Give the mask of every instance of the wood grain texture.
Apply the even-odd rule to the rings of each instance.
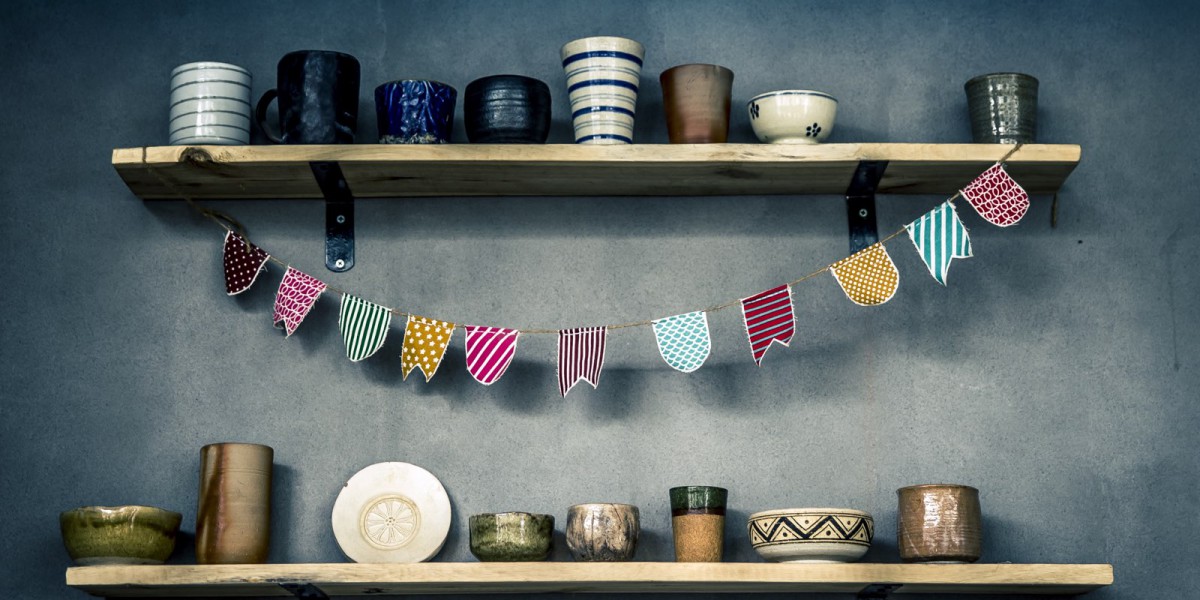
[[[587,592],[857,592],[874,583],[902,584],[896,593],[990,593],[1070,595],[1084,593],[1113,583],[1111,564],[967,564],[963,565],[879,564],[658,563],[636,562],[628,563],[472,563],[236,565],[75,567],[67,570],[66,584],[94,594],[112,597],[261,596],[288,596],[279,583],[311,583],[330,595],[422,594],[429,593]]]
[[[354,195],[360,198],[420,196],[675,196],[815,194],[844,194],[859,160],[885,160],[890,162],[879,188],[881,193],[914,194],[953,194],[1013,148],[1004,144],[854,144],[792,145],[732,144],[591,146],[585,145],[457,145],[179,146],[115,149],[112,165],[136,196],[146,199],[178,199],[182,194],[197,199],[322,198],[308,163],[315,161],[338,161]],[[1010,174],[1032,194],[1057,191],[1078,163],[1081,151],[1078,145],[1026,145],[1009,160]]]

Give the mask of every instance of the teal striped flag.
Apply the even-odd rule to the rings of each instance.
[[[946,286],[946,279],[950,263],[953,258],[967,258],[973,255],[967,230],[958,217],[951,201],[947,201],[906,226],[908,232],[919,253],[933,276],[940,283]]]
[[[390,309],[344,293],[341,305],[339,320],[339,328],[345,342],[347,357],[354,363],[369,357],[379,350],[384,343],[392,317]]]

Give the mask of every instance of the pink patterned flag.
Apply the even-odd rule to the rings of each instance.
[[[784,346],[788,346],[795,332],[795,318],[792,305],[791,293],[789,285],[782,285],[741,300],[745,323],[754,361],[759,367],[766,352],[774,341]]]
[[[465,326],[467,370],[476,380],[485,385],[491,385],[503,375],[513,359],[520,334],[519,330],[480,326]]]
[[[597,387],[605,356],[607,328],[602,326],[577,328],[560,330],[558,342],[558,377],[560,393],[563,397],[581,380],[587,381],[593,388]]]
[[[228,231],[225,239],[223,254],[223,262],[227,294],[231,296],[239,294],[249,288],[255,281],[269,257],[267,253],[256,246],[247,242],[240,236],[232,231]]]
[[[282,321],[288,337],[293,334],[317,300],[320,295],[326,288],[326,284],[289,266],[278,290],[274,310],[274,323],[277,329]]]
[[[1015,224],[1026,214],[1030,204],[1028,195],[1019,184],[1008,175],[1002,165],[998,163],[986,171],[960,192],[964,196],[981,217],[998,226],[1005,227]]]

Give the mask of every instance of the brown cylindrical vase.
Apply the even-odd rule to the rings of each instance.
[[[732,84],[734,76],[732,71],[724,67],[707,64],[689,64],[673,67],[663,72],[660,77],[670,142],[678,144],[701,143],[723,143],[727,141],[730,118]]]
[[[907,486],[898,490],[899,499],[897,525],[898,545],[901,558],[906,562],[974,562],[980,558],[982,542],[982,518],[978,490],[970,486],[945,484]]]
[[[220,443],[204,446],[201,450],[200,485],[196,529],[196,556],[199,564],[234,564],[265,563],[268,557],[270,530],[270,506],[273,454],[273,449],[264,445],[239,443]]]
[[[670,489],[672,516],[672,524],[676,561],[681,562],[721,562],[723,553],[723,541],[727,496],[727,489],[710,486],[684,486]]]

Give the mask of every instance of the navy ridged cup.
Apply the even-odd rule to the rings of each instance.
[[[375,89],[375,99],[380,143],[391,144],[441,144],[450,142],[457,95],[455,88],[440,82],[428,80],[402,80],[382,84]]]
[[[495,75],[475,80],[467,86],[464,101],[464,115],[467,137],[473,143],[521,143],[542,144],[548,139],[551,120],[551,97],[548,85],[538,79],[517,75]]]

